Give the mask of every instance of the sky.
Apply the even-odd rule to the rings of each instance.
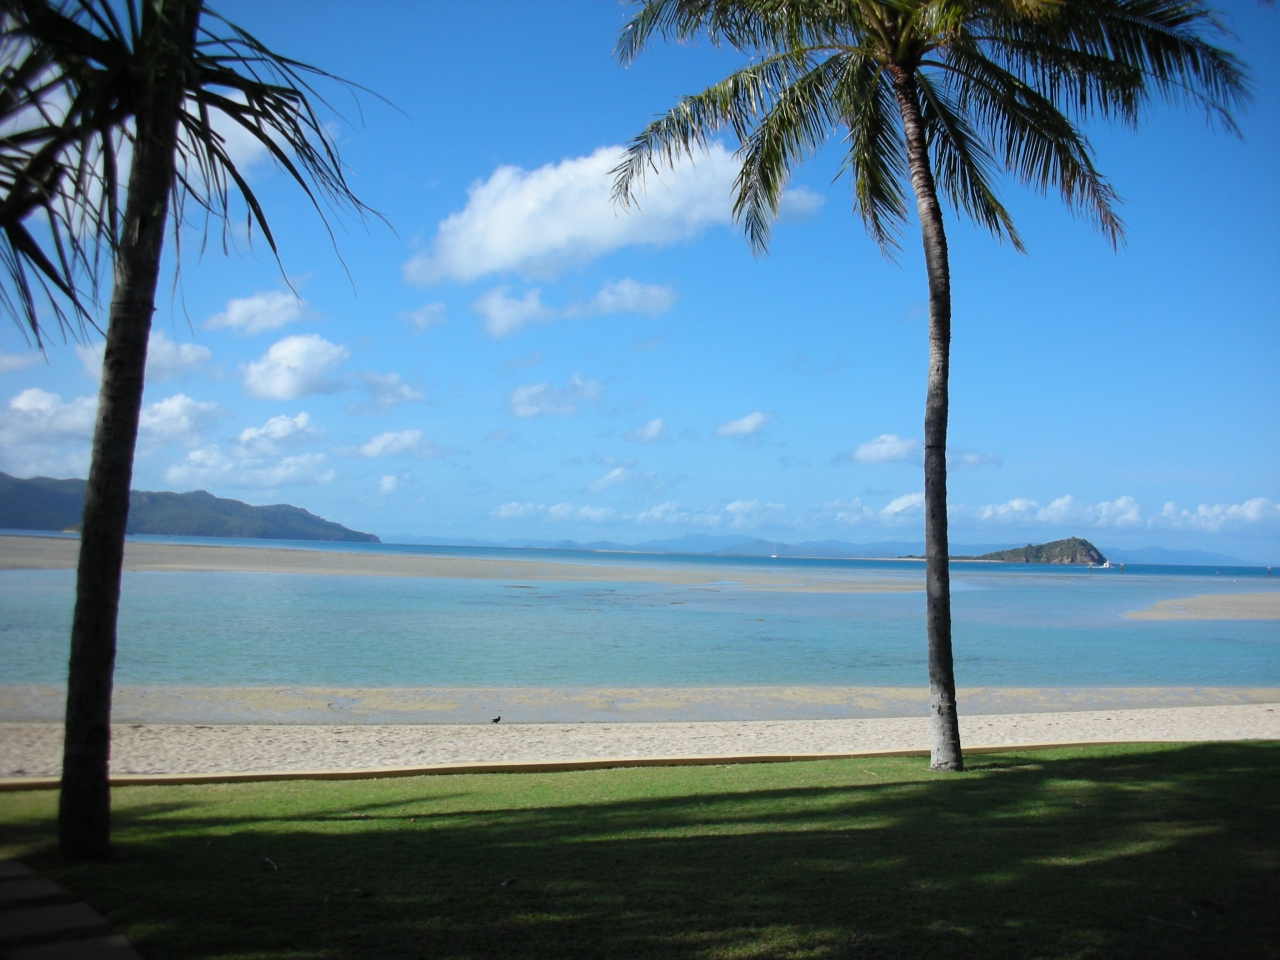
[[[236,223],[231,254],[188,241],[177,281],[171,249],[155,317],[134,488],[201,490],[258,504],[286,502],[382,537],[647,541],[692,533],[861,542],[922,539],[920,444],[926,362],[925,281],[916,223],[907,225],[897,263],[885,259],[852,213],[837,140],[795,172],[767,256],[755,257],[729,215],[736,143],[725,135],[704,156],[649,181],[638,213],[609,203],[609,173],[622,147],[649,119],[743,63],[740,55],[702,43],[655,46],[627,69],[612,60],[612,44],[629,8],[607,0],[537,4],[221,2],[217,11],[279,51],[362,85],[367,94],[322,86],[354,191],[384,220],[333,216],[335,241],[295,187],[252,144],[232,139],[278,237],[284,269]],[[1103,546],[1217,550],[1260,563],[1280,561],[1280,8],[1233,0],[1218,6],[1252,72],[1255,98],[1235,139],[1180,108],[1155,107],[1139,129],[1089,126],[1098,164],[1120,194],[1127,241],[1117,250],[1054,199],[1005,181],[1001,194],[1028,246],[1024,256],[946,211],[953,284],[949,509],[953,543],[1024,543],[1081,535]],[[0,470],[19,476],[85,476],[96,397],[99,345],[52,337],[44,357],[9,323],[0,326]]]

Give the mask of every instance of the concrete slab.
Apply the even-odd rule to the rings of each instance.
[[[34,936],[72,931],[105,925],[106,920],[85,903],[71,903],[6,910],[0,913],[0,941],[12,941]]]
[[[6,904],[65,895],[67,892],[65,888],[53,881],[38,876],[0,881],[0,904]]]
[[[0,880],[21,877],[33,876],[33,871],[25,865],[17,861],[9,860],[0,860]]]
[[[140,956],[122,936],[116,936],[26,947],[11,950],[0,955],[0,960],[141,960]]]

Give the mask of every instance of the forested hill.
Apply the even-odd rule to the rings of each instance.
[[[956,559],[972,559],[1009,562],[1064,564],[1105,563],[1106,559],[1096,547],[1087,540],[1074,537],[1038,545],[1029,544],[1025,547],[988,553],[977,557]]]
[[[360,542],[380,542],[377,536],[352,530],[314,515],[301,508],[285,504],[256,506],[230,499],[218,498],[204,491],[183,493],[132,491],[127,533],[203,537]],[[34,530],[75,530],[81,522],[85,481],[77,479],[61,480],[42,477],[19,479],[0,472],[0,528]]]

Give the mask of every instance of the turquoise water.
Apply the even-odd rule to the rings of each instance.
[[[601,581],[568,583],[221,573],[127,573],[124,579],[116,682],[147,685],[493,686],[918,685],[924,681],[923,593],[805,594],[609,582],[608,558],[572,553],[501,551],[501,555],[601,563]],[[1201,593],[1277,589],[1280,584],[1256,570],[1133,567],[1125,572],[959,563],[953,571],[954,642],[957,679],[964,686],[1079,686],[1280,685],[1280,621],[1129,621],[1120,615],[1157,601]],[[59,683],[64,679],[74,580],[70,571],[0,571],[0,684]],[[791,569],[818,566],[922,580],[922,566],[895,562],[679,558],[681,562]],[[495,551],[383,547],[388,551],[493,557]],[[671,562],[673,558],[627,557],[625,562]]]

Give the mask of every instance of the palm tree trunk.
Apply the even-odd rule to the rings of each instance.
[[[931,770],[963,770],[956,701],[951,636],[946,476],[946,451],[951,304],[948,253],[941,211],[930,166],[918,91],[912,70],[895,64],[889,67],[903,123],[909,167],[920,220],[929,288],[929,354],[924,427],[924,496],[928,656],[931,720],[930,736]]]
[[[161,4],[143,4],[142,57],[155,57],[153,86],[139,109],[120,244],[117,250],[99,399],[84,506],[69,668],[59,818],[60,849],[67,857],[99,860],[109,856],[110,801],[108,779],[111,699],[122,564],[134,452],[142,400],[147,349],[174,172],[174,154],[183,87],[182,67],[193,45],[201,0],[169,0]]]

